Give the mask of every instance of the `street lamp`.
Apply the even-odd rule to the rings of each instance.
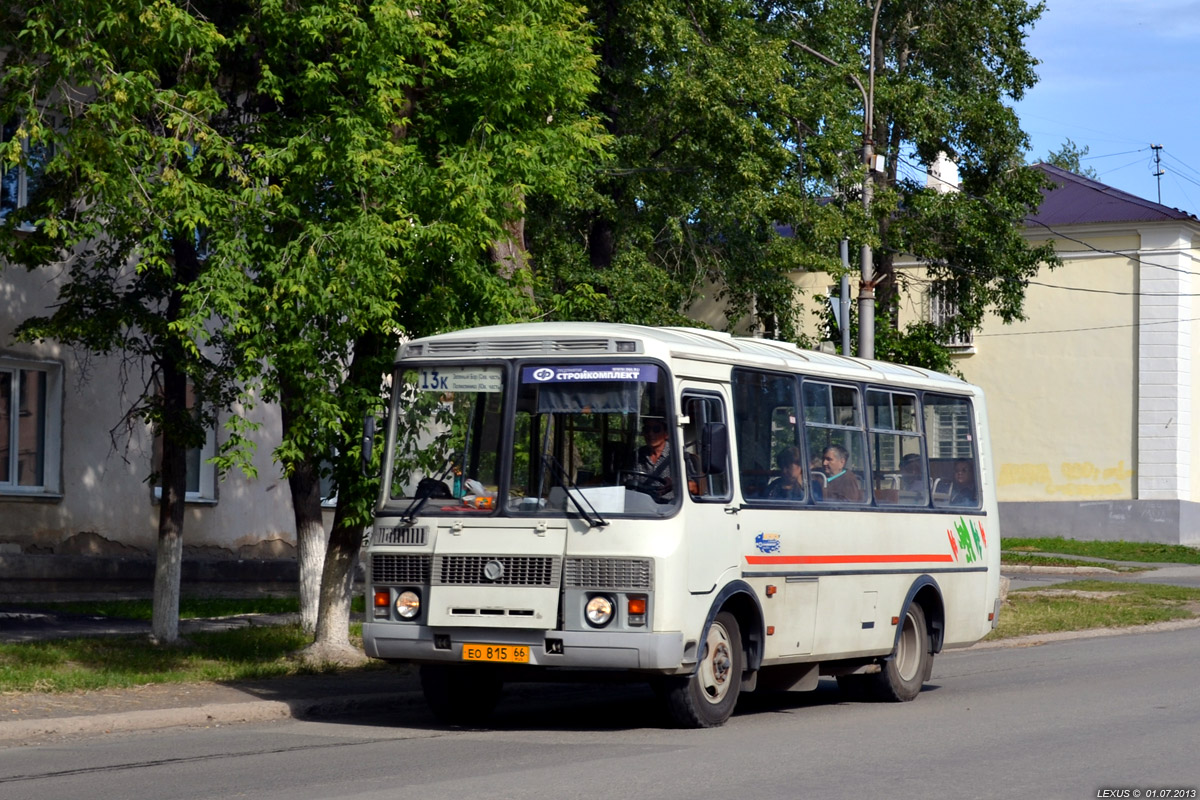
[[[873,145],[873,115],[875,72],[875,61],[874,57],[878,20],[883,0],[876,0],[873,10],[869,47],[868,86],[864,88],[861,81],[851,73],[846,76],[862,93],[864,109],[864,121],[862,137],[862,159],[866,168],[862,186],[862,198],[863,208],[869,219],[873,196],[873,173],[875,157]],[[859,299],[859,356],[863,358],[874,358],[875,323],[875,281],[872,248],[865,242],[861,247],[860,256],[861,277]],[[844,69],[841,64],[797,40],[793,39],[792,44],[835,68]]]

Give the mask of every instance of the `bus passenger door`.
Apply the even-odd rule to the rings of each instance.
[[[738,567],[738,547],[737,518],[726,511],[732,500],[730,445],[726,398],[720,390],[704,384],[685,384],[681,397],[681,433],[687,491],[683,506],[688,564],[688,590],[696,594],[713,592],[721,575]]]

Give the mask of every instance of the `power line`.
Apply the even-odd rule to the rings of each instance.
[[[1025,222],[1040,226],[1058,238],[1078,244],[1096,253],[1116,256],[1130,260],[1142,266],[1157,268],[1191,276],[1198,276],[1200,273],[1185,269],[1147,261],[1138,256],[1131,253],[1096,247],[1090,243],[1059,231],[1050,225],[1027,215]],[[931,174],[929,177],[954,188],[966,196],[983,203],[995,210],[991,203],[987,198],[963,192],[959,186]],[[899,159],[915,169],[916,165],[902,159]]]
[[[1158,325],[1173,325],[1199,322],[1200,318],[1192,318],[1185,320],[1172,320],[1111,325],[1079,328],[1036,331],[1014,331],[998,333],[975,333],[974,338],[988,338],[1008,336],[1020,336],[1041,335],[1065,333],[1091,332],[1122,329],[1148,327]]]

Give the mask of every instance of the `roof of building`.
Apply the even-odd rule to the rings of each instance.
[[[1176,220],[1200,221],[1192,214],[1141,198],[1091,179],[1046,163],[1037,163],[1032,166],[1044,173],[1055,184],[1054,188],[1043,190],[1044,199],[1036,214],[1026,218],[1030,226],[1057,226],[1081,224],[1136,222],[1154,222]]]

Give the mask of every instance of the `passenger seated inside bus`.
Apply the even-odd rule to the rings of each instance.
[[[848,451],[840,445],[835,444],[827,447],[823,455],[823,465],[827,476],[823,499],[828,502],[861,502],[863,497],[861,486],[855,473],[847,469]]]
[[[791,446],[781,449],[777,456],[777,461],[781,474],[767,487],[767,498],[781,500],[801,500],[805,498],[802,455],[798,447]]]
[[[975,472],[973,460],[965,459],[960,459],[955,462],[953,481],[950,492],[948,504],[951,506],[976,507],[978,503],[975,481]]]
[[[978,493],[975,478],[975,463],[973,459],[961,458],[951,462],[943,461],[936,465],[931,464],[931,472],[942,475],[933,481],[933,504],[938,507],[979,507]]]

